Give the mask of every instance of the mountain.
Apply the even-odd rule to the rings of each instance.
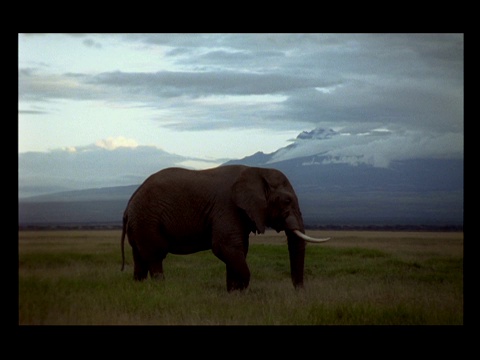
[[[21,199],[20,202],[37,203],[54,202],[52,203],[65,202],[94,201],[98,201],[125,200],[129,198],[138,187],[139,183],[135,185],[133,185],[110,187],[94,188],[82,190],[56,192],[56,193],[40,195],[29,197],[25,199]]]
[[[163,168],[175,166],[189,167],[191,165],[213,166],[218,164],[210,165],[205,161],[193,158],[189,158],[169,153],[152,146],[120,147],[108,149],[93,145],[81,148],[52,150],[48,152],[28,152],[19,154],[18,162],[19,180],[19,198],[27,198],[38,195],[63,191],[96,188],[105,188],[109,186],[123,186],[140,183],[149,175]]]
[[[359,160],[360,156],[351,156],[346,160],[325,150],[324,142],[346,138],[334,130],[317,129],[300,133],[293,143],[270,154],[259,152],[239,160],[231,160],[222,165],[241,164],[252,166],[277,168],[286,174],[296,191],[306,226],[319,227],[330,225],[366,226],[370,225],[387,226],[402,225],[426,226],[463,225],[463,177],[464,165],[462,159],[423,158],[399,159],[390,159],[387,166],[377,166]],[[120,224],[127,200],[139,185],[70,191],[19,200],[19,226],[46,224]],[[378,139],[384,134],[373,134]]]

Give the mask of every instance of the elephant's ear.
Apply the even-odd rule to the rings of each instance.
[[[249,217],[255,224],[258,233],[265,233],[267,202],[265,191],[265,181],[258,170],[254,168],[246,168],[240,175],[234,184],[232,190],[232,198],[235,204],[240,208],[244,210]]]

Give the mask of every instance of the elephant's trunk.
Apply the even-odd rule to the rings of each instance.
[[[305,248],[306,243],[304,239],[297,236],[294,231],[286,231],[287,234],[289,255],[292,281],[295,288],[299,289],[303,288],[304,266]]]
[[[291,231],[286,231],[288,242],[289,258],[290,260],[291,276],[293,284],[296,289],[300,289],[303,288],[304,266],[304,262],[306,241],[310,242],[319,243],[324,242],[329,240],[331,238],[327,238],[319,239],[310,237],[306,235],[300,230],[295,230]]]

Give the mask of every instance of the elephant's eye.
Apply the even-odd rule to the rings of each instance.
[[[292,197],[287,194],[278,194],[275,198],[275,200],[274,200],[278,207],[279,206],[289,206],[292,202],[293,201]]]

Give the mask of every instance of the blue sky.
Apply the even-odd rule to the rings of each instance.
[[[122,154],[144,147],[182,156],[179,165],[203,168],[220,164],[224,159],[241,158],[259,151],[269,153],[287,145],[301,132],[319,128],[332,129],[344,135],[323,143],[320,149],[346,161],[359,154],[376,166],[387,166],[391,160],[420,157],[463,157],[464,116],[464,34],[19,34],[18,74],[19,86],[19,157],[34,151],[39,158],[61,153],[70,154],[98,150],[98,163],[105,152],[123,149]],[[26,172],[22,167],[20,177]]]
[[[92,34],[75,36],[58,34],[27,35],[19,34],[19,152],[71,149],[109,139],[121,146],[123,138],[127,140],[125,144],[154,145],[166,151],[188,156],[206,157],[210,159],[240,157],[259,150],[269,152],[287,144],[287,140],[304,128],[302,124],[291,125],[286,121],[271,125],[271,115],[263,118],[261,113],[271,112],[278,103],[285,100],[286,96],[278,92],[254,91],[261,79],[253,79],[258,84],[250,84],[249,76],[256,77],[258,69],[238,68],[238,63],[234,58],[228,61],[228,54],[243,52],[254,58],[254,51],[240,50],[221,43],[221,35],[202,36],[190,35],[106,35]],[[198,58],[207,58],[212,52],[220,55],[212,60],[197,61]],[[246,87],[238,93],[236,81]],[[232,82],[231,92],[221,90]],[[218,63],[222,57],[227,56],[224,64]],[[232,36],[239,41],[242,36]]]

